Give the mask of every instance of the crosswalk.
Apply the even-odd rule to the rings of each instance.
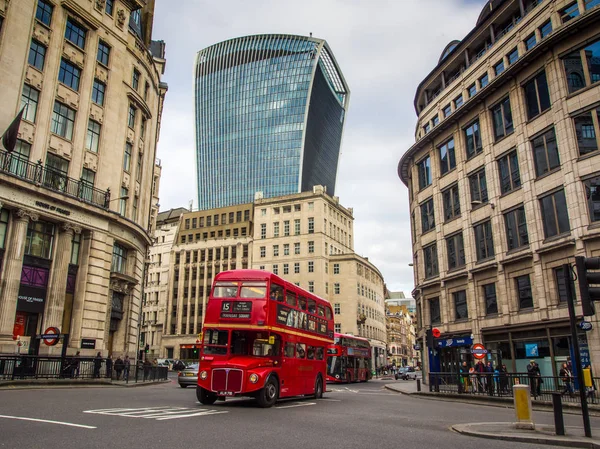
[[[222,410],[192,408],[168,406],[160,407],[126,408],[117,408],[90,410],[83,411],[83,413],[136,418],[154,419],[158,421],[168,420],[201,416],[207,416],[228,413],[228,411]]]

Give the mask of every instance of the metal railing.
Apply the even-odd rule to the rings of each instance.
[[[552,393],[557,392],[563,393],[563,402],[580,403],[580,398],[578,392],[576,379],[571,378],[570,382],[563,381],[561,377],[546,376],[536,377],[529,377],[527,373],[471,373],[467,374],[455,373],[429,373],[429,391],[438,393],[451,394],[460,394],[478,396],[513,397],[513,385],[530,385],[533,400],[552,402]],[[587,388],[588,402],[598,404],[600,400],[600,396],[596,390]],[[593,378],[594,385],[600,386],[600,378]]]
[[[108,209],[110,200],[110,189],[104,190],[97,189],[84,180],[77,180],[66,176],[60,172],[43,166],[41,160],[36,163],[31,163],[18,154],[5,152],[0,152],[0,172],[7,173],[21,179],[44,187],[54,191],[60,192],[66,195],[77,198],[84,202],[107,209]]]
[[[63,359],[59,356],[6,355],[0,355],[0,381],[47,379],[77,379],[81,380],[102,379],[115,381],[136,382],[167,380],[168,376],[168,367],[139,364],[135,365],[133,361],[127,369],[124,365],[116,365],[114,360],[107,363],[107,359],[88,357],[67,357]]]

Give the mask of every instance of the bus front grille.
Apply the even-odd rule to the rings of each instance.
[[[216,391],[241,392],[242,388],[243,371],[238,369],[213,369],[212,374],[212,390]]]

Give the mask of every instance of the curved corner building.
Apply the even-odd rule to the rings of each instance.
[[[435,327],[442,333],[424,364],[426,371],[455,372],[462,362],[473,363],[470,347],[474,343],[483,343],[495,365],[505,363],[509,372],[525,372],[531,358],[536,360],[543,376],[558,376],[561,364],[572,356],[575,344],[571,338],[567,300],[571,289],[579,300],[581,296],[575,282],[565,282],[565,264],[574,265],[576,256],[598,256],[600,248],[600,0],[491,0],[486,3],[473,29],[460,41],[449,42],[435,68],[420,82],[413,102],[418,116],[415,142],[399,161],[398,176],[409,187],[417,315],[421,338],[426,328]],[[597,373],[600,369],[600,324],[597,315],[587,318],[595,329],[578,335],[582,358]],[[575,308],[580,318],[582,310],[578,301]]]
[[[195,67],[195,94],[198,202],[200,210],[252,202],[256,192],[262,192],[264,199],[311,190],[314,185],[324,185],[331,196],[334,192],[345,114],[349,98],[349,90],[329,47],[324,40],[309,37],[286,35],[258,35],[238,38],[219,43],[198,52]]]

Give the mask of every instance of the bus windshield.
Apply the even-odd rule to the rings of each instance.
[[[279,356],[281,341],[281,336],[274,334],[269,335],[265,332],[247,331],[232,331],[231,346],[231,355],[250,355],[260,357],[268,357]]]
[[[238,287],[237,283],[227,282],[217,282],[215,285],[212,296],[215,298],[236,298],[237,294]]]
[[[240,290],[240,298],[261,299],[266,298],[266,282],[244,282]]]
[[[203,344],[204,342],[204,354],[227,355],[228,331],[212,329],[205,330]]]

